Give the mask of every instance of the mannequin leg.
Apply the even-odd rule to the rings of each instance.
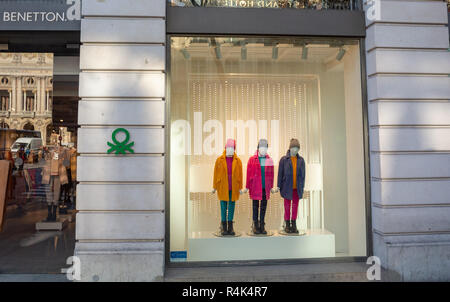
[[[228,222],[233,221],[234,215],[235,205],[235,201],[229,201],[228,204]]]
[[[222,235],[226,235],[227,233],[227,224],[226,220],[227,212],[227,201],[220,201],[221,213],[221,233]]]
[[[298,212],[299,198],[297,190],[294,190],[293,193],[292,207],[291,222],[291,231],[294,233],[298,233],[298,230],[296,224],[297,216]]]
[[[252,230],[254,234],[258,234],[260,233],[259,226],[258,214],[259,210],[259,200],[253,200],[253,223]]]
[[[259,204],[259,200],[253,200],[253,222],[258,221],[258,216]]]
[[[265,216],[267,205],[267,200],[264,198],[265,199],[261,200],[260,214],[260,227],[259,227],[261,234],[267,234],[267,232],[265,229]]]
[[[228,206],[228,235],[235,235],[235,233],[233,229],[233,222],[235,206],[235,201],[229,201]]]
[[[49,187],[47,192],[46,193],[46,197],[48,208],[48,215],[46,219],[44,220],[47,222],[51,222],[53,219],[53,209],[54,191],[54,177],[52,176],[50,176]]]
[[[52,220],[55,221],[56,221],[57,209],[58,206],[60,193],[61,189],[61,185],[60,181],[59,176],[55,176],[53,182],[53,189],[54,193],[53,198]]]
[[[291,200],[284,199],[284,203],[285,213],[284,212],[285,227],[284,229],[286,233],[290,233],[291,225],[290,227],[291,219],[290,221],[291,204]]]
[[[225,221],[227,220],[226,215],[227,217],[227,201],[220,201],[221,211],[221,221]]]
[[[299,198],[297,190],[294,190],[293,194],[292,207],[291,219],[293,220],[297,220],[298,208],[299,202]]]

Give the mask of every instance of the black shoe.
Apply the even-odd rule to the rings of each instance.
[[[235,236],[235,233],[233,229],[233,221],[228,221],[228,233],[227,235]]]
[[[293,233],[298,234],[299,232],[296,225],[296,220],[291,220],[291,233]]]
[[[284,229],[285,233],[290,233],[291,231],[291,229],[290,220],[285,220],[285,225]]]
[[[259,226],[259,228],[260,234],[267,235],[267,231],[265,229],[265,223],[264,221],[260,221]]]
[[[222,221],[221,224],[221,226],[220,231],[222,236],[228,235],[227,223],[226,221]]]
[[[52,206],[50,205],[48,205],[48,215],[46,219],[43,221],[47,222],[51,222],[52,220]]]
[[[253,233],[256,234],[260,234],[259,223],[258,221],[253,221],[252,230]]]

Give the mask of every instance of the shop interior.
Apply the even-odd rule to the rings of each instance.
[[[328,258],[346,256],[366,256],[366,249],[363,119],[361,89],[360,53],[358,40],[309,38],[202,37],[171,37],[170,80],[170,243],[171,261],[211,261]],[[236,140],[235,150],[243,165],[243,183],[245,189],[248,160],[255,154],[259,139],[268,139],[268,152],[274,163],[274,187],[276,187],[279,161],[289,148],[290,138],[297,138],[300,143],[300,154],[306,162],[306,173],[304,193],[298,208],[297,225],[301,235],[289,236],[282,233],[283,227],[284,200],[279,193],[270,194],[265,215],[265,225],[268,235],[256,236],[252,233],[252,201],[247,193],[241,194],[235,204],[234,217],[235,236],[217,236],[221,221],[221,211],[217,193],[212,193],[215,162],[225,149],[225,142],[230,138]]]
[[[66,267],[66,258],[73,255],[75,240],[76,186],[77,122],[79,58],[79,37],[70,33],[61,33],[47,34],[36,32],[35,39],[31,41],[26,33],[16,32],[10,34],[6,32],[1,38],[2,47],[0,53],[0,78],[5,80],[0,87],[0,91],[8,93],[0,113],[1,128],[0,133],[2,174],[0,178],[2,193],[0,200],[0,273],[19,273],[30,274],[61,273],[61,268]]]

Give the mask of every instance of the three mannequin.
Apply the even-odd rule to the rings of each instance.
[[[289,234],[299,234],[296,223],[297,218],[299,201],[303,196],[305,181],[305,160],[299,155],[300,145],[298,140],[293,138],[290,142],[288,152],[280,159],[279,166],[277,187],[273,189],[274,175],[274,166],[273,161],[267,153],[268,143],[266,139],[260,139],[255,153],[249,160],[247,166],[247,173],[246,188],[242,191],[243,183],[242,162],[235,152],[236,146],[236,141],[232,139],[227,140],[223,154],[217,158],[214,167],[213,194],[217,192],[221,207],[221,221],[220,232],[222,236],[235,236],[233,225],[235,202],[239,199],[239,195],[248,192],[253,202],[253,216],[252,233],[266,235],[265,224],[265,217],[267,202],[270,198],[270,194],[279,192],[284,199],[284,233]]]

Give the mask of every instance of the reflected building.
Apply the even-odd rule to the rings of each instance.
[[[44,144],[48,141],[46,137],[51,134],[46,132],[51,129],[52,119],[52,101],[53,79],[53,54],[49,53],[0,53],[0,124],[2,128],[31,130],[40,131]]]

